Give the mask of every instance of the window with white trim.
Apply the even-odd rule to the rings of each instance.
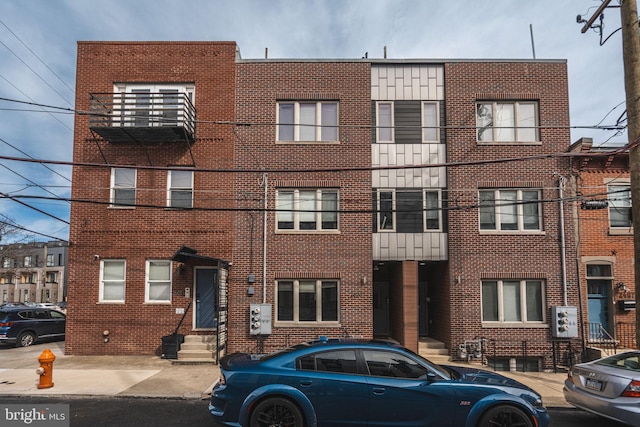
[[[277,322],[291,322],[301,324],[337,323],[339,308],[339,282],[335,280],[298,279],[300,280],[277,280],[276,287],[277,302],[276,307],[276,316]]]
[[[32,267],[32,256],[28,255],[29,256],[24,256],[23,262],[23,266],[26,267]]]
[[[376,121],[377,125],[376,130],[376,141],[379,143],[394,143],[394,106],[393,102],[387,101],[378,101],[376,104]]]
[[[339,193],[337,189],[277,189],[276,194],[277,223],[275,228],[279,231],[334,231],[338,230]]]
[[[496,190],[479,190],[479,219],[481,231],[522,232],[542,231],[542,211],[540,190],[532,189],[498,189]]]
[[[8,257],[4,257],[3,260],[3,268],[11,268],[13,264],[13,262],[12,258]]]
[[[538,130],[539,123],[538,114],[538,103],[530,101],[510,102],[498,102],[482,101],[476,103],[476,115],[477,137],[477,142],[494,142],[498,143],[519,142],[537,142],[540,140]]]
[[[104,302],[123,303],[125,300],[125,292],[126,282],[125,278],[126,266],[126,261],[121,259],[111,259],[107,260],[101,260],[100,271],[100,278],[99,301]]]
[[[193,195],[194,191],[193,184],[193,171],[171,170],[168,174],[168,183],[167,206],[174,208],[193,208]]]
[[[422,102],[422,142],[427,143],[437,143],[440,139],[439,116],[439,102]]]
[[[482,321],[486,323],[542,323],[544,319],[543,311],[544,292],[542,280],[483,280],[481,293],[482,303]]]
[[[381,189],[374,195],[377,205],[377,231],[382,232],[416,233],[442,231],[442,211],[440,190],[396,189]]]
[[[145,302],[152,303],[167,303],[171,302],[171,292],[172,276],[171,261],[167,260],[147,260],[146,265],[146,275],[145,298]]]
[[[338,141],[338,102],[333,101],[311,102],[295,102],[285,101],[277,103],[277,141],[282,142],[334,142]]]
[[[111,193],[110,197],[111,203],[111,207],[120,207],[129,208],[134,206],[136,201],[136,169],[122,168],[112,168],[111,173]]]
[[[611,228],[619,228],[628,229],[633,226],[632,217],[630,185],[611,184],[607,188],[608,193],[609,217],[609,224]]]
[[[51,267],[55,265],[55,255],[53,254],[47,254],[46,261],[46,265],[47,267]]]

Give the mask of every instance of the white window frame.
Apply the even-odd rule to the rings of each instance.
[[[55,254],[47,254],[46,259],[46,265],[47,267],[51,267],[55,266]]]
[[[112,208],[129,209],[135,208],[135,204],[137,195],[137,169],[123,168],[111,168],[110,202]],[[133,190],[133,205],[128,204],[124,205],[118,204],[117,200],[117,192],[120,190]],[[126,172],[133,172],[133,181],[129,186],[122,182],[122,177],[118,177],[119,174]]]
[[[169,170],[167,176],[167,207],[171,208],[180,209],[188,209],[193,208],[194,202],[194,172],[189,170]],[[174,206],[172,196],[174,192],[190,192],[191,196],[189,206]],[[173,180],[174,174],[178,173],[190,174],[190,186],[173,186]],[[181,199],[175,199],[178,200],[183,200]]]
[[[440,143],[440,103],[436,101],[423,101],[421,104],[421,116],[422,134],[421,138],[423,143]],[[431,124],[426,123],[425,108],[427,105],[435,107],[435,126]],[[426,138],[428,131],[433,128],[435,128],[435,139]]]
[[[541,279],[487,279],[482,281],[480,294],[481,298],[481,317],[483,326],[503,326],[507,325],[522,326],[533,326],[544,325],[546,321],[545,310],[546,305],[545,302],[546,298],[545,293],[545,281]],[[505,293],[504,286],[505,282],[515,282],[519,283],[520,313],[520,320],[505,320]],[[484,289],[484,285],[490,283],[497,283],[498,321],[485,320],[483,295]],[[527,315],[527,284],[540,284],[540,306],[541,320],[528,320]]]
[[[376,101],[376,143],[391,144],[395,143],[395,117],[394,110],[395,106],[393,101]],[[381,124],[381,117],[380,110],[382,105],[388,106],[390,110],[390,124]],[[381,131],[388,129],[390,133],[390,137],[387,139],[382,139]]]
[[[424,232],[437,232],[442,231],[443,224],[442,223],[442,198],[440,190],[428,189],[423,190],[423,210]],[[427,205],[427,193],[435,193],[437,197],[437,211],[438,228],[428,228],[428,217],[433,208]]]
[[[3,260],[3,268],[12,268],[13,263],[13,259],[10,257],[4,257]]]
[[[115,96],[113,108],[113,126],[135,126],[135,120],[124,119],[124,123],[121,122],[121,110],[124,109],[124,117],[131,116],[136,114],[137,106],[135,97],[130,98],[126,97],[121,101],[118,94],[148,93],[160,93],[164,91],[170,91],[181,95],[185,95],[194,106],[195,104],[195,85],[191,83],[153,84],[149,83],[145,84],[133,83],[118,83],[114,85],[114,92]],[[148,110],[150,114],[147,121],[147,125],[151,127],[184,125],[184,121],[192,118],[178,116],[177,121],[168,123],[163,122],[162,114],[164,109],[162,104],[163,98],[159,97],[157,103],[155,99],[150,100]],[[172,103],[169,108],[175,110]]]
[[[99,296],[99,303],[124,303],[126,294],[126,260],[122,259],[107,259],[103,260],[100,260],[100,273]],[[105,265],[110,263],[117,263],[122,265],[122,277],[115,279],[105,279],[104,271],[105,269]],[[104,295],[105,294],[104,290],[105,284],[116,286],[120,285],[122,297],[121,299],[106,299]]]
[[[377,232],[395,232],[396,230],[397,219],[396,216],[396,193],[395,189],[378,189],[377,191],[376,204]],[[392,198],[391,201],[391,227],[385,228],[388,223],[382,215],[381,200],[381,193],[390,193]]]
[[[146,260],[145,281],[145,303],[164,304],[170,304],[172,298],[171,294],[172,286],[172,264],[170,260]],[[168,277],[157,278],[153,277],[151,273],[154,266],[167,268]],[[152,295],[156,292],[152,292],[153,288],[160,287],[164,287],[168,287],[168,294],[166,298],[152,298]]]
[[[275,195],[276,213],[275,218],[276,222],[275,227],[277,233],[338,233],[340,229],[340,191],[335,188],[278,188]],[[323,202],[330,202],[330,200],[325,200],[322,195],[331,193],[336,195],[336,228],[323,228],[323,213],[331,213],[334,211],[323,211]],[[305,202],[300,197],[301,193],[315,193],[315,209],[302,209],[301,205]],[[315,229],[300,229],[301,218],[304,214],[311,215],[315,215]],[[280,228],[280,219],[284,216],[291,216],[292,228]],[[284,201],[281,195],[285,193],[293,194],[293,206],[283,206]]]
[[[340,294],[341,284],[339,279],[280,279],[275,281],[275,298],[274,321],[274,326],[284,327],[289,326],[306,326],[310,327],[322,325],[323,326],[340,326],[340,305],[341,307]],[[316,321],[309,321],[299,320],[300,316],[300,309],[299,305],[300,297],[300,282],[314,282],[315,286],[316,312]],[[337,299],[336,303],[337,317],[336,321],[322,321],[322,288],[323,283],[336,283],[336,295]],[[278,311],[279,305],[279,285],[282,283],[293,283],[293,320],[279,320],[279,315]]]
[[[33,259],[31,255],[26,255],[28,256],[24,256],[23,261],[23,267],[33,267]]]
[[[58,283],[58,271],[48,271],[47,273],[46,271],[46,275],[45,279],[47,283]]]
[[[502,188],[498,189],[480,189],[478,193],[479,208],[478,209],[478,226],[481,234],[500,233],[535,234],[540,234],[544,232],[543,215],[542,190],[534,188]],[[523,198],[523,192],[537,192],[537,214],[538,228],[530,229],[525,229],[524,212],[524,207],[528,204]],[[493,192],[494,194],[493,214],[495,221],[495,228],[491,229],[486,228],[482,228],[482,222],[483,208],[489,208],[489,205],[483,205],[481,194],[485,192]],[[508,209],[511,206],[515,206],[517,222],[517,229],[513,230],[506,229],[502,229],[501,212],[501,205]],[[512,202],[503,202],[501,196],[502,192],[513,192],[516,191],[516,200]]]
[[[276,130],[276,143],[283,143],[335,143],[339,143],[339,119],[340,115],[339,106],[339,101],[311,101],[307,102],[301,101],[281,101],[277,102],[276,113],[276,119],[277,123]],[[315,108],[314,124],[302,124],[301,105],[313,105]],[[280,115],[281,105],[293,105],[294,111],[293,123],[281,123]],[[323,125],[323,105],[335,105],[335,117],[331,118],[335,120],[335,125]],[[285,139],[281,134],[281,126],[293,126],[293,139]],[[335,128],[335,138],[327,139],[323,139],[323,129],[324,127]],[[305,132],[310,126],[315,128],[315,137],[310,139],[302,139]]]
[[[620,208],[627,209],[631,212],[632,207],[631,188],[630,181],[622,180],[615,180],[607,182],[608,214],[608,224],[611,234],[633,234],[633,222],[630,221],[629,225],[621,226],[612,226],[612,210],[616,210]],[[624,192],[626,188],[628,198],[624,196]]]
[[[479,144],[540,144],[539,119],[539,105],[538,101],[487,101],[477,101],[475,105],[476,127],[476,139]],[[509,106],[513,108],[512,121],[511,126],[496,126],[494,116],[499,115],[505,106]],[[479,112],[480,106],[490,104],[492,108],[490,118],[492,125],[481,126],[481,118],[483,117]],[[532,124],[520,124],[525,118],[522,111],[524,106],[533,106],[533,112],[534,116]],[[490,139],[484,139],[480,137],[481,133],[481,129],[485,129],[482,133],[491,131]],[[531,128],[533,128],[534,135],[533,139],[527,138],[526,134],[531,132]],[[508,133],[513,133],[513,136],[502,137],[500,133],[504,131]]]

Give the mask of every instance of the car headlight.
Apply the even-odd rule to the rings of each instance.
[[[532,403],[534,407],[538,408],[542,408],[543,406],[543,402],[541,398],[536,398]]]

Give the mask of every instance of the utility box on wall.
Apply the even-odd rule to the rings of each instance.
[[[578,338],[578,330],[577,307],[573,306],[552,306],[552,336],[556,338]]]
[[[271,334],[271,327],[272,321],[271,317],[272,313],[272,308],[271,304],[250,304],[250,335],[267,335]]]

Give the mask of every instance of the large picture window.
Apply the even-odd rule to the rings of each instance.
[[[99,302],[110,302],[123,303],[125,300],[125,280],[126,264],[125,260],[101,260],[100,277],[100,281]]]
[[[136,169],[118,168],[112,168],[111,173],[111,194],[110,198],[112,207],[134,207],[136,200]]]
[[[632,225],[632,217],[631,202],[630,185],[609,185],[608,188],[609,216],[610,228],[620,228],[629,229]]]
[[[338,190],[334,189],[278,189],[276,193],[277,225],[277,230],[282,231],[333,231],[338,230],[338,215],[339,203]]]
[[[168,192],[167,203],[169,207],[176,208],[189,208],[193,207],[193,171],[184,171],[175,170],[169,171],[168,178]]]
[[[484,142],[511,143],[516,142],[538,142],[539,138],[538,127],[537,102],[495,102],[483,101],[476,104],[476,110],[477,142]]]
[[[301,324],[311,324],[333,322],[338,322],[339,297],[339,283],[335,280],[299,280],[278,280],[277,285],[277,322],[291,322]]]
[[[171,301],[171,261],[165,260],[149,260],[146,264],[146,277],[145,302],[160,303],[167,303]]]
[[[544,304],[544,294],[542,281],[538,280],[488,280],[482,282],[481,296],[482,300],[482,321],[500,323],[541,323],[545,320],[543,314]]]
[[[501,190],[481,190],[479,193],[479,218],[481,231],[523,232],[542,231],[542,214],[540,194],[540,190],[510,189],[503,189]]]
[[[291,142],[295,141],[306,142],[334,142],[338,141],[338,102],[278,102],[278,115],[277,140],[281,142]]]

